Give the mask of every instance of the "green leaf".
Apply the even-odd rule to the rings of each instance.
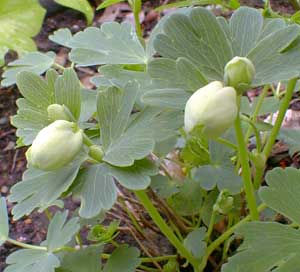
[[[103,146],[104,150],[108,150],[110,146],[113,146],[114,142],[123,134],[127,126],[132,109],[134,104],[136,100],[138,89],[136,85],[131,83],[126,86],[124,90],[119,89],[115,87],[111,87],[99,92],[97,105],[99,121],[101,129],[102,138]]]
[[[93,115],[97,110],[95,101],[97,100],[97,92],[95,91],[90,90],[86,89],[81,89],[81,111],[79,121],[82,122],[88,121]]]
[[[260,189],[259,194],[260,198],[271,208],[289,218],[294,222],[300,225],[300,212],[299,208],[300,204],[298,195],[300,191],[300,185],[299,181],[300,175],[300,170],[290,167],[285,169],[276,168],[271,171],[267,172],[266,180],[268,187],[265,186]]]
[[[78,188],[76,188],[75,193],[79,195],[81,199],[81,204],[79,212],[79,215],[84,218],[91,218],[97,215],[103,210],[109,210],[114,204],[117,198],[117,188],[113,179],[104,163],[99,165],[94,165],[82,170],[79,174],[77,181],[80,184]]]
[[[206,242],[204,241],[205,239],[206,231],[205,227],[201,227],[201,228],[196,229],[189,233],[185,239],[184,240],[184,245],[197,259],[201,259],[204,256],[206,248]]]
[[[1,82],[2,87],[3,86],[9,86],[15,84],[17,80],[17,74],[23,71],[31,72],[36,74],[38,75],[42,74],[51,67],[54,63],[55,54],[52,52],[45,53],[35,52],[31,52],[33,53],[28,53],[23,56],[19,59],[9,63],[8,67],[2,75],[3,79],[4,78]]]
[[[140,259],[139,258],[140,253],[138,249],[134,247],[128,247],[128,245],[122,245],[116,249],[108,260],[103,270],[103,272],[135,272],[135,270],[141,263]]]
[[[147,156],[154,148],[155,140],[163,140],[168,138],[173,135],[174,131],[182,124],[181,117],[178,112],[164,111],[156,109],[148,108],[137,114],[131,119],[133,119],[129,124],[129,118],[138,92],[137,85],[131,83],[126,86],[124,90],[118,89],[114,87],[109,88],[99,93],[97,106],[100,126],[101,128],[102,140],[105,153],[103,160],[113,165],[123,167],[132,165],[135,160],[139,160]]]
[[[261,272],[271,271],[282,272],[297,272],[300,266],[300,257],[299,253],[300,249],[300,235],[299,230],[291,228],[291,227],[277,223],[271,222],[251,222],[243,225],[236,231],[236,234],[244,236],[244,243],[238,248],[238,253],[229,259],[229,262],[222,267],[222,272],[254,272],[252,271]]]
[[[231,45],[223,30],[214,15],[206,9],[202,8],[193,8],[188,16],[181,14],[175,14],[170,16],[163,25],[163,34],[158,34],[154,42],[154,46],[157,52],[163,57],[173,59],[175,60],[181,57],[183,57],[187,59],[197,67],[208,81],[217,80],[223,80],[223,70],[227,62],[233,57]]]
[[[275,97],[271,96],[273,97],[265,97],[260,107],[259,113],[257,114],[261,115],[265,115],[270,113],[274,113],[279,109],[280,101],[280,100]],[[241,111],[245,114],[252,116],[254,112],[256,107],[259,100],[259,97],[254,98],[251,104],[249,100],[247,97],[242,97],[241,102]]]
[[[148,91],[142,96],[141,100],[144,104],[158,107],[174,109],[182,109],[185,107],[186,103],[190,96],[190,94],[181,89],[173,89],[165,88],[163,89],[157,89]]]
[[[193,215],[198,213],[200,209],[201,208],[203,195],[202,194],[201,188],[198,183],[192,180],[188,179],[183,182],[182,187],[178,188],[179,192],[171,196],[167,201],[170,206],[179,214],[184,216],[188,216]]]
[[[161,141],[174,135],[175,131],[182,125],[182,116],[180,112],[176,111],[163,111],[152,108],[147,108],[136,115],[134,119],[130,124],[123,135],[108,149],[106,150],[104,158],[105,161],[114,165],[123,167],[132,165],[135,160],[139,160],[147,156],[150,152],[154,150],[155,145],[155,141]]]
[[[300,136],[300,129],[290,129],[282,128],[280,131],[279,138],[285,142],[288,145],[289,149],[289,154],[292,156],[296,153],[300,151],[300,144],[299,140]]]
[[[134,165],[127,167],[118,168],[105,164],[94,165],[82,170],[78,176],[76,181],[75,194],[79,195],[81,199],[81,206],[79,211],[79,215],[84,218],[91,218],[97,215],[103,210],[108,210],[112,208],[117,198],[117,188],[114,181],[114,177],[121,185],[129,189],[136,190],[146,189],[150,183],[150,176],[156,175],[158,171],[157,167],[153,163],[148,160],[142,160],[140,161],[136,161]]]
[[[148,62],[147,71],[153,81],[151,85],[156,87],[149,90],[158,89],[168,88],[175,89],[182,89],[186,91],[194,92],[199,88],[204,85],[205,79],[202,79],[202,76],[197,68],[185,58],[181,58],[177,61],[172,59],[164,58],[155,58]],[[183,72],[182,70],[187,68],[187,65],[191,70],[191,74],[187,75],[187,71]],[[199,78],[192,77],[194,76],[199,77]]]
[[[9,266],[3,272],[35,272],[39,271],[48,272],[55,272],[55,268],[57,268],[60,266],[60,262],[57,256],[52,253],[41,250],[23,249],[14,252],[7,257],[6,262]]]
[[[48,251],[51,252],[69,243],[75,234],[79,231],[80,227],[79,222],[79,218],[76,217],[71,219],[67,222],[68,212],[69,211],[65,211],[63,212],[57,212],[53,218],[51,220],[48,230],[46,242]]]
[[[134,165],[127,167],[116,167],[110,166],[109,169],[111,175],[115,177],[121,185],[131,190],[141,190],[145,189],[149,186],[151,181],[150,176],[154,176],[158,173],[158,169],[155,165],[154,163],[147,159],[145,159],[141,160],[135,161]]]
[[[217,18],[205,8],[194,8],[185,12],[172,14],[165,19],[159,26],[151,40],[157,53],[163,58],[155,58],[155,62],[161,59],[167,59],[175,61],[181,58],[186,59],[195,66],[203,76],[203,78],[209,81],[218,80],[223,80],[224,70],[225,64],[235,56],[248,57],[253,63],[256,70],[256,74],[253,83],[253,87],[290,79],[299,75],[300,65],[300,44],[298,40],[300,32],[299,26],[286,24],[284,20],[278,19],[264,19],[260,11],[252,8],[244,7],[240,7],[233,15],[228,24],[225,19]],[[193,74],[195,69],[192,74],[182,79],[182,84],[187,84],[197,79]],[[176,73],[171,73],[169,71],[162,74],[162,76],[171,80],[177,81]],[[164,87],[174,88],[173,83]],[[173,75],[173,77],[168,76],[168,73]]]
[[[36,46],[34,42],[31,38],[38,34],[40,30],[44,17],[45,13],[45,9],[41,7],[38,0],[2,0],[0,4],[0,23],[1,27],[0,32],[1,39],[0,44],[1,51],[3,52],[3,48],[8,48],[12,50],[16,51],[21,54],[27,51],[32,51],[36,50]],[[1,63],[2,61],[2,55],[1,57]]]
[[[121,24],[114,22],[109,23],[104,23],[100,28],[90,27],[74,35],[72,40],[68,43],[72,50],[70,54],[70,59],[74,62],[81,66],[87,66],[105,64],[145,64],[147,61],[145,51],[138,38],[132,26],[126,22]]]
[[[9,226],[8,215],[7,210],[6,201],[4,197],[1,197],[0,200],[0,246],[7,240],[9,232]]]
[[[92,24],[94,16],[94,12],[93,9],[88,1],[89,0],[55,0],[55,2],[59,3],[59,4],[76,10],[82,12],[85,16],[87,20],[88,24]]]
[[[245,56],[249,53],[252,48],[254,48],[261,32],[263,25],[263,18],[261,14],[258,10],[254,9],[246,8],[241,8],[234,13],[231,18],[229,23],[234,54],[234,56]]]
[[[70,187],[76,177],[81,164],[85,159],[85,155],[80,154],[78,158],[73,162],[65,167],[54,171],[47,172],[32,168],[30,168],[24,173],[22,181],[13,186],[11,190],[11,194],[8,198],[10,202],[17,202],[12,211],[15,220],[17,220],[23,216],[31,213],[36,208],[43,210],[53,204],[61,195],[64,192]]]
[[[198,137],[190,137],[187,141],[185,145],[180,154],[181,157],[186,164],[190,167],[191,167],[208,164],[210,163],[210,158],[209,154],[207,141]]]
[[[85,248],[83,248],[74,252],[69,252],[63,255],[61,266],[59,271],[66,272],[97,272],[101,271],[101,259],[100,257],[103,249],[102,245],[98,245],[94,246],[92,245]]]
[[[97,10],[103,9],[110,6],[115,4],[118,3],[126,1],[124,0],[104,0],[97,8]]]
[[[203,203],[201,207],[201,217],[205,225],[208,227],[210,222],[213,211],[213,207],[216,202],[219,195],[219,190],[215,187],[211,192],[210,190],[205,198]],[[223,217],[222,215],[218,214],[217,213],[215,222],[219,222]]]
[[[31,72],[25,71],[17,75],[17,85],[21,93],[27,101],[34,105],[34,106],[38,108],[43,109],[47,108],[49,105],[54,103],[54,96],[46,81],[41,78],[41,77]]]
[[[48,37],[49,39],[50,40],[56,43],[66,47],[69,47],[69,43],[72,39],[73,37],[71,31],[67,28],[62,28],[55,31],[54,32],[54,33]]]
[[[228,167],[232,166],[232,162],[231,159],[235,154],[235,150],[232,149],[225,145],[213,140],[210,140],[209,144],[210,158],[211,162],[215,165],[224,166],[228,166]],[[223,135],[223,139],[227,140],[230,142],[234,143],[234,140],[230,134],[230,130]]]
[[[228,189],[232,194],[240,193],[242,186],[243,186],[241,177],[234,172],[234,168],[226,165],[205,165],[198,168],[193,171],[193,177],[200,185],[203,189],[208,190],[212,190],[216,185],[220,191],[224,189]]]
[[[185,81],[187,85],[187,90],[191,90],[195,91],[209,83],[197,66],[196,66],[190,61],[186,58],[178,58],[176,62],[176,65],[177,71],[182,81]]]
[[[35,74],[31,72],[22,72],[18,75],[17,80],[17,84],[19,89],[21,93],[24,97],[17,100],[18,110],[17,115],[13,116],[11,122],[14,126],[18,128],[16,134],[22,141],[26,145],[30,145],[37,134],[41,129],[49,124],[47,109],[47,107],[55,102],[53,82],[58,74],[53,70],[49,70],[46,76],[47,80],[43,80],[42,78]]]
[[[63,75],[59,76],[56,81],[55,84],[55,92],[56,102],[59,104],[67,106],[67,107],[71,112],[77,121],[80,115],[81,105],[81,87],[80,82],[73,68],[67,68],[66,70],[65,68]]]
[[[284,51],[287,47],[299,37],[300,31],[299,27],[295,25],[291,25],[273,32],[260,41],[251,51],[248,55],[248,57],[253,63],[256,69],[256,73],[253,85],[257,86],[289,79],[293,77],[298,76],[298,70],[300,66],[300,61],[296,58],[298,58],[299,48],[297,47]]]
[[[178,185],[178,183],[174,181],[169,179],[165,176],[161,175],[158,175],[151,178],[151,187],[155,192],[157,194],[162,198],[166,199],[179,192]]]

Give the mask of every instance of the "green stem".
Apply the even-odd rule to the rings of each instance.
[[[147,194],[144,190],[140,190],[142,191],[135,191],[135,193],[137,197],[141,202],[155,223],[160,229],[165,236],[166,236],[173,246],[177,249],[178,253],[182,255],[184,257],[193,265],[194,269],[195,272],[198,272],[197,268],[198,264],[198,262],[195,257],[191,254],[179,240],[170,228],[166,223],[152,203]]]
[[[256,202],[253,185],[252,183],[251,172],[249,162],[248,152],[243,133],[241,126],[241,122],[240,115],[239,113],[234,123],[235,130],[238,146],[239,158],[241,163],[242,169],[242,175],[246,197],[251,217],[252,220],[258,220],[259,217],[257,209]]]
[[[213,209],[209,224],[208,229],[206,234],[206,238],[205,239],[207,242],[210,241],[210,237],[212,233],[216,217],[217,213],[214,209]]]
[[[296,11],[300,10],[300,6],[298,1],[296,0],[289,0],[289,1],[293,7]]]
[[[288,83],[285,95],[280,106],[279,112],[277,118],[273,127],[270,133],[270,135],[266,144],[263,151],[264,155],[268,158],[272,150],[274,144],[276,140],[281,127],[283,121],[290,102],[292,98],[295,87],[297,82],[297,78],[293,79],[291,79]]]
[[[20,242],[10,238],[9,238],[5,241],[7,242],[17,246],[20,247],[27,249],[39,250],[46,251],[47,251],[47,248],[42,246],[37,246],[24,243]]]
[[[256,148],[258,152],[260,152],[262,147],[261,142],[260,136],[259,132],[254,123],[251,119],[244,115],[242,115],[241,118],[243,120],[247,122],[248,122],[248,123],[252,129],[254,133],[256,140]],[[247,141],[248,143],[248,139],[246,134],[245,139],[246,137]]]
[[[236,150],[238,149],[236,145],[225,139],[220,137],[219,137],[215,139],[215,141],[227,146],[232,149]]]
[[[144,257],[140,258],[141,262],[144,263],[152,263],[154,261],[158,262],[170,260],[168,259],[176,259],[177,257],[177,255],[166,255],[164,256],[151,257]],[[101,258],[105,259],[109,259],[111,256],[112,255],[108,254],[103,253],[102,255],[101,253]]]
[[[253,114],[251,118],[252,121],[255,122],[259,114],[259,112],[262,106],[263,101],[267,94],[270,87],[269,85],[265,85],[260,95],[257,103]],[[246,133],[245,140],[246,138],[245,142],[248,142],[248,140],[250,136],[252,131],[252,127],[250,125]]]
[[[257,190],[260,188],[261,184],[261,179],[264,173],[264,168],[257,168],[257,166],[255,170],[254,183],[254,189]]]
[[[242,225],[251,220],[251,215],[249,215],[243,219],[226,231],[218,238],[213,242],[209,245],[203,258],[202,259],[200,266],[200,271],[202,272],[205,268],[209,257],[216,248],[217,248],[234,233],[235,230]],[[267,207],[266,204],[261,204],[258,208],[259,213]]]
[[[52,219],[52,215],[49,209],[50,208],[46,208],[44,211],[46,216],[49,221],[53,220]]]
[[[84,133],[83,134],[83,143],[89,147],[93,145],[94,145],[93,141]]]
[[[57,63],[53,63],[52,66],[53,68],[58,69],[64,71],[65,69],[66,68]]]

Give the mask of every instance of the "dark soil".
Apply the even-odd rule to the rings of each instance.
[[[15,128],[10,125],[10,119],[17,111],[16,104],[16,100],[21,96],[15,86],[0,89],[0,195],[7,196],[12,185],[21,180],[22,174],[26,167],[25,152],[27,148],[15,149]],[[40,33],[35,39],[39,50],[44,52],[53,51],[57,53],[57,61],[64,66],[67,62],[67,58],[68,50],[48,40],[48,36],[56,30],[60,28],[68,28],[74,33],[86,28],[86,23],[84,17],[78,12],[58,7],[60,8],[53,8],[47,15]],[[11,237],[20,241],[28,243],[37,244],[44,240],[48,224],[48,220],[45,215],[36,212],[16,222],[10,219],[10,233]],[[105,10],[96,13],[94,25],[98,26],[107,21],[128,21],[133,23],[133,17],[127,4],[121,3]],[[163,1],[156,0],[154,1],[146,1],[144,5],[142,17],[144,30],[146,35],[151,31],[161,16],[153,11],[153,7],[159,6]],[[164,254],[172,253],[172,249],[167,241],[159,234],[150,230],[151,236],[153,253]],[[0,272],[4,270],[6,257],[17,248],[8,244],[4,244],[0,249]],[[288,1],[272,0],[272,8],[283,13],[292,13],[293,9],[288,3]],[[89,87],[91,87],[87,80],[95,73],[92,69],[87,68],[78,70],[81,81]],[[138,247],[136,240],[130,232],[124,230],[119,237],[119,243],[127,242]],[[241,0],[242,4],[260,8],[264,6],[262,0]],[[78,206],[78,202],[69,199],[67,202],[67,208],[74,211]],[[287,164],[291,164],[291,160],[284,149],[284,158],[288,160]],[[12,204],[8,203],[9,213],[12,208]],[[126,228],[126,223],[122,222],[122,227]],[[114,216],[108,216],[109,220],[115,218]],[[11,54],[8,60],[14,58]],[[147,221],[146,215],[142,214],[141,217],[145,217]],[[150,242],[145,241],[145,245]],[[152,244],[156,244],[155,248]],[[214,271],[210,269],[206,271]],[[278,163],[280,166],[281,160]]]

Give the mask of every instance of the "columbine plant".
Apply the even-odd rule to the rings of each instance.
[[[300,69],[300,26],[287,24],[283,19],[265,19],[257,9],[239,8],[228,21],[202,8],[181,9],[162,19],[144,47],[129,24],[108,23],[99,28],[91,27],[73,36],[67,28],[56,31],[50,39],[71,49],[69,59],[77,66],[99,66],[100,75],[92,79],[98,91],[87,90],[82,87],[73,68],[64,68],[54,62],[55,54],[31,53],[11,63],[3,75],[2,84],[7,86],[16,83],[23,96],[17,102],[19,109],[17,115],[12,118],[12,124],[17,127],[18,146],[31,146],[27,152],[28,170],[24,173],[23,180],[12,187],[8,201],[15,203],[12,213],[15,221],[35,210],[47,213],[51,219],[46,240],[40,245],[25,244],[9,238],[8,218],[4,197],[0,207],[0,243],[8,242],[24,248],[11,254],[7,259],[6,272],[40,271],[42,266],[44,272],[65,271],[79,272],[118,271],[133,271],[138,267],[145,271],[180,271],[180,266],[189,264],[195,272],[213,269],[208,261],[211,256],[221,265],[224,272],[241,271],[296,271],[300,265],[299,256],[300,240],[299,223],[300,171],[293,168],[276,168],[267,172],[264,182],[266,163],[276,139],[283,139],[290,147],[291,155],[298,150],[294,140],[300,137],[299,130],[281,129],[282,122],[296,87]],[[175,255],[142,257],[137,249],[114,243],[119,225],[117,221],[106,227],[93,222],[117,202],[117,182],[134,193],[159,229],[175,248]],[[78,196],[82,201],[78,213],[67,221],[67,211],[49,214],[48,207],[64,205],[60,199],[70,195]],[[151,188],[169,216],[167,221],[161,216],[159,207],[155,207],[146,191]],[[244,91],[262,86],[260,96],[249,103]],[[83,245],[79,230],[86,224],[90,225],[89,245]],[[277,113],[275,124],[264,123],[259,116]],[[111,255],[105,254],[102,247],[106,243],[113,243],[117,248]],[[175,175],[167,166],[170,159],[185,175]],[[274,211],[286,217],[289,225],[274,222]],[[131,213],[130,218],[139,232],[143,230]],[[244,238],[236,253],[235,238]],[[252,152],[247,148],[249,140],[256,145]],[[180,156],[174,160],[170,155],[175,149]],[[219,222],[223,222],[223,228],[213,228]],[[102,259],[108,259],[105,265],[100,264]],[[280,86],[285,86],[285,90],[280,93]],[[156,268],[147,266],[152,261]],[[267,96],[272,89],[274,96]]]

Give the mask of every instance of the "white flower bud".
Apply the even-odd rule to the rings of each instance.
[[[57,104],[51,104],[47,109],[48,114],[48,118],[50,122],[53,122],[57,120],[65,120],[70,121],[70,119],[66,112],[65,107],[61,105]]]
[[[83,136],[82,131],[78,128],[76,124],[68,121],[62,120],[57,120],[48,126],[42,129],[38,134],[34,140],[30,149],[26,152],[26,156],[29,163],[33,166],[40,169],[47,171],[55,170],[64,166],[71,162],[79,152],[82,147],[83,143]]]
[[[234,87],[239,93],[243,92],[249,88],[252,82],[255,75],[255,68],[253,64],[248,58],[242,57],[234,57],[233,59],[226,64],[224,71],[225,72],[224,76],[224,80],[226,85]]]
[[[237,115],[238,111],[235,88],[229,87],[223,87],[222,82],[214,81],[198,90],[191,96],[186,104],[184,122],[186,132],[190,133],[194,128],[202,126],[202,134],[207,137],[218,137],[232,125]]]

